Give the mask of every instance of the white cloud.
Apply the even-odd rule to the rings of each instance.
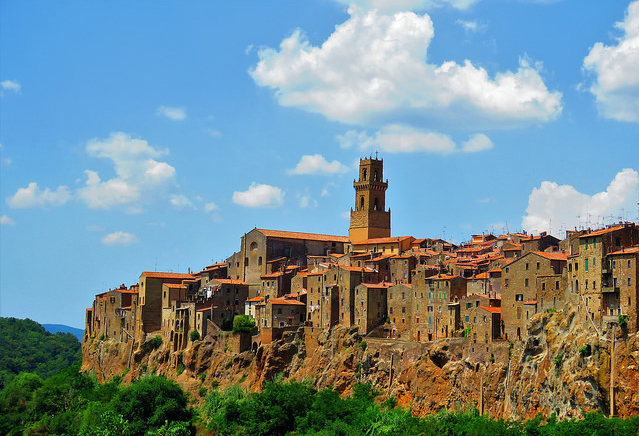
[[[205,212],[209,213],[215,211],[219,210],[219,207],[213,202],[208,202],[210,203],[206,203],[204,207],[205,208]]]
[[[26,188],[21,188],[11,197],[7,198],[6,203],[12,208],[48,207],[49,206],[60,206],[69,201],[72,197],[67,186],[59,186],[55,191],[51,191],[48,187],[41,191],[36,182],[30,182]]]
[[[113,163],[117,176],[103,182],[97,172],[90,170],[86,170],[86,186],[78,190],[77,194],[91,209],[107,209],[120,205],[130,205],[135,209],[140,207],[131,204],[138,201],[147,201],[155,192],[160,191],[174,180],[175,174],[175,169],[165,162],[160,162],[154,159],[167,154],[166,150],[157,149],[149,145],[147,141],[133,138],[122,132],[111,134],[109,138],[102,140],[94,139],[88,142],[86,149],[90,156],[110,159]]]
[[[170,200],[171,204],[177,208],[180,209],[187,208],[185,207],[193,208],[195,207],[191,201],[185,196],[180,194],[181,195],[173,195]]]
[[[602,116],[620,121],[639,122],[639,0],[629,4],[624,21],[616,23],[615,27],[623,31],[623,35],[619,38],[616,46],[606,46],[598,41],[591,49],[588,55],[584,58],[583,65],[584,70],[595,75],[596,79],[589,88],[590,92],[595,96],[598,109]]]
[[[5,80],[0,82],[0,87],[2,90],[6,90],[16,92],[16,93],[20,92],[21,88],[21,86],[18,82],[10,80]]]
[[[462,144],[462,151],[467,152],[476,152],[490,149],[494,146],[491,140],[484,134],[479,133],[472,136],[467,141]]]
[[[331,175],[341,173],[345,173],[349,171],[348,167],[336,160],[329,162],[320,154],[313,155],[304,155],[294,169],[287,170],[287,174],[294,175]]]
[[[300,208],[316,207],[318,206],[318,202],[312,198],[310,193],[307,188],[303,193],[298,193],[298,200]]]
[[[243,192],[237,191],[234,192],[232,198],[234,203],[248,207],[274,207],[282,205],[284,194],[280,188],[265,184],[258,184],[253,181],[248,190]]]
[[[120,231],[116,232],[113,232],[101,238],[102,243],[106,245],[121,245],[125,246],[134,243],[138,242],[136,236],[130,233]]]
[[[376,9],[389,12],[393,12],[407,10],[423,10],[436,8],[449,5],[457,9],[463,10],[467,9],[480,0],[334,0],[345,5],[356,5],[365,9]]]
[[[157,115],[161,116],[177,121],[181,121],[187,118],[186,109],[182,107],[173,107],[161,106],[156,110]]]
[[[546,181],[542,182],[539,188],[534,188],[529,197],[527,215],[523,217],[522,224],[523,229],[532,232],[542,232],[551,229],[557,236],[559,227],[570,229],[595,223],[602,223],[605,217],[611,216],[614,221],[623,208],[627,211],[634,210],[639,193],[639,174],[633,169],[624,169],[616,175],[606,190],[591,196],[580,192],[570,185],[559,185],[554,182]]]
[[[390,153],[408,153],[421,152],[443,154],[448,154],[461,151],[466,152],[475,152],[492,148],[492,141],[484,134],[476,134],[463,144],[460,150],[455,143],[448,135],[427,131],[403,124],[392,124],[384,127],[371,136],[364,132],[359,132],[352,130],[336,137],[337,142],[344,148],[354,146],[363,151],[381,150]]]
[[[475,33],[483,30],[485,26],[480,24],[476,21],[470,21],[458,19],[455,24],[459,24],[464,29],[466,33]]]
[[[0,225],[15,225],[15,221],[6,215],[2,215],[1,217],[0,215]]]
[[[310,44],[301,30],[294,31],[292,35],[281,42],[279,49],[265,48],[259,51],[259,62],[251,72],[256,85],[274,88],[280,105],[297,107],[344,123],[362,125],[394,124],[405,119],[432,124],[446,122],[456,125],[462,120],[464,127],[510,127],[554,120],[561,112],[561,93],[548,91],[539,73],[540,66],[521,57],[517,71],[499,72],[492,78],[484,68],[474,66],[468,59],[462,65],[448,61],[439,66],[426,62],[428,46],[434,34],[433,25],[428,15],[419,16],[411,12],[400,12],[387,16],[376,10],[366,11],[353,6],[349,10],[350,18],[336,28],[333,34],[319,47]]]

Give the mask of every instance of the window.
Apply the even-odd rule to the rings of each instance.
[[[250,245],[250,250],[257,250],[258,246],[257,242],[252,242]]]
[[[525,280],[525,287],[529,287],[529,280],[527,277]]]
[[[469,317],[467,314],[465,317],[465,322],[468,323],[469,321]]]
[[[631,266],[631,260],[628,260],[627,263],[627,267],[630,268]]]
[[[515,297],[515,301],[523,301],[523,294],[516,294]]]
[[[558,281],[556,281],[555,286],[555,290],[559,290],[560,288],[560,282]]]
[[[585,262],[584,267],[586,272],[588,272],[589,268],[589,259],[585,259],[584,262]]]
[[[525,264],[525,270],[529,270],[529,264],[527,261]]]
[[[263,262],[263,259],[261,255],[258,259],[258,265],[261,266]]]
[[[542,283],[542,291],[545,291],[546,285],[545,283]]]
[[[597,238],[594,238],[593,241],[593,247],[596,248],[597,246]]]
[[[616,237],[615,240],[615,244],[617,247],[621,246],[621,239],[620,237]]]
[[[402,313],[406,313],[405,307],[406,306],[402,307]]]
[[[596,258],[593,257],[593,260],[592,265],[595,266],[596,264]]]
[[[568,265],[569,272],[572,272],[572,265],[570,262]]]
[[[507,277],[505,280],[505,286],[507,287],[509,284],[509,280]]]
[[[363,178],[362,176],[363,181],[366,181],[367,179],[367,169],[363,169]]]
[[[509,267],[506,267],[506,268],[505,272],[508,273],[509,273]]]
[[[628,281],[628,286],[631,286],[632,284],[631,278],[629,276]]]
[[[536,265],[536,269],[539,270],[540,268],[540,262],[537,262]]]
[[[587,237],[585,240],[585,249],[588,249],[589,241],[589,240]]]
[[[390,313],[393,314],[393,307],[390,307]]]
[[[245,266],[249,266],[249,259],[247,256],[245,259]]]

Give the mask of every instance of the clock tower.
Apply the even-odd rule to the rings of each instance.
[[[388,187],[388,181],[383,181],[383,159],[369,157],[368,159],[360,159],[359,170],[359,179],[353,183],[355,191],[355,209],[351,208],[350,218],[349,239],[353,244],[367,239],[387,237],[391,236],[390,227],[390,210],[385,211],[385,192]]]

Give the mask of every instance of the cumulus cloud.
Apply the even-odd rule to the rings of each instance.
[[[469,139],[462,144],[462,151],[467,152],[476,152],[486,150],[493,148],[493,144],[491,140],[484,134],[479,133],[479,134],[472,135]]]
[[[455,24],[458,24],[464,29],[466,33],[475,33],[483,30],[485,26],[480,24],[476,21],[471,21],[458,19]]]
[[[614,46],[607,46],[597,41],[583,61],[583,69],[596,77],[588,90],[595,96],[598,111],[602,116],[620,121],[639,122],[639,0],[631,3],[628,7],[624,21],[615,23],[615,27],[622,31],[622,35]]]
[[[441,154],[445,155],[457,152],[475,152],[492,148],[492,141],[484,134],[475,134],[467,141],[462,144],[462,149],[458,148],[456,144],[448,135],[427,131],[403,124],[391,124],[383,127],[372,136],[363,131],[350,130],[343,135],[339,135],[335,138],[342,148],[355,147],[362,151],[380,150],[389,153],[409,153],[420,152]]]
[[[3,215],[1,216],[0,217],[0,225],[15,225],[15,221],[8,216],[7,215]]]
[[[186,113],[186,109],[182,107],[175,107],[160,106],[156,111],[157,115],[162,116],[168,118],[172,120],[179,121],[185,120],[187,116]]]
[[[335,0],[339,3],[346,5],[356,5],[365,9],[376,9],[384,11],[391,12],[406,10],[422,10],[431,9],[448,5],[456,9],[465,10],[480,0]]]
[[[606,190],[591,196],[580,192],[570,185],[562,185],[549,181],[543,181],[539,188],[534,188],[529,197],[527,215],[523,217],[522,228],[531,232],[538,232],[552,230],[558,236],[562,236],[557,231],[560,227],[571,228],[587,224],[588,217],[591,217],[593,223],[600,223],[604,221],[604,217],[612,215],[614,221],[623,208],[627,210],[634,210],[639,193],[639,175],[635,169],[624,169],[619,172],[608,186]]]
[[[125,246],[134,243],[138,242],[136,236],[130,233],[120,231],[114,232],[104,236],[101,239],[102,243],[106,245],[120,245]]]
[[[180,209],[186,208],[187,207],[192,208],[196,207],[193,204],[186,196],[180,194],[178,195],[173,195],[170,200],[171,204],[177,208]]]
[[[61,206],[68,202],[72,196],[67,186],[60,186],[54,191],[48,188],[41,190],[36,182],[30,182],[26,188],[21,188],[11,197],[7,198],[6,203],[12,208],[25,208],[38,207]]]
[[[265,184],[258,184],[253,182],[247,191],[234,191],[232,198],[234,203],[247,207],[276,207],[283,204],[284,193],[280,188]]]
[[[5,80],[0,82],[0,87],[3,91],[5,90],[14,92],[18,93],[21,89],[21,85],[18,82],[10,80]]]
[[[540,75],[541,66],[521,57],[517,71],[500,72],[491,77],[485,69],[474,66],[468,59],[462,64],[447,62],[440,65],[427,63],[428,46],[434,35],[433,25],[428,15],[421,16],[411,12],[400,12],[386,15],[376,10],[367,11],[353,6],[349,10],[350,18],[336,29],[321,46],[312,46],[299,28],[280,43],[279,49],[263,48],[258,52],[259,63],[249,72],[257,85],[273,88],[280,105],[297,107],[347,124],[371,125],[395,124],[408,118],[423,125],[440,125],[446,122],[456,125],[462,120],[465,128],[505,128],[554,120],[562,112],[561,93],[549,91]]]
[[[111,134],[109,138],[102,140],[94,139],[88,142],[86,149],[89,156],[109,159],[113,162],[114,168],[117,176],[104,182],[96,171],[86,170],[86,185],[78,190],[77,194],[91,209],[107,209],[120,205],[130,205],[137,201],[149,199],[143,198],[143,194],[150,195],[154,192],[163,188],[173,181],[175,176],[175,169],[169,164],[155,160],[169,152],[152,147],[146,140],[133,138],[126,134],[120,132]]]
[[[329,162],[320,154],[316,154],[314,155],[304,155],[298,163],[295,168],[287,170],[287,174],[294,175],[332,175],[340,173],[345,173],[349,171],[348,167],[336,160]]]

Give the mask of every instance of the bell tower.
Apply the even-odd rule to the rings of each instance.
[[[368,239],[386,237],[390,237],[390,210],[385,211],[385,192],[388,187],[388,181],[383,181],[383,159],[369,157],[368,159],[360,159],[359,170],[359,180],[353,182],[355,193],[355,209],[351,208],[350,219],[349,238],[351,242],[359,242]]]

